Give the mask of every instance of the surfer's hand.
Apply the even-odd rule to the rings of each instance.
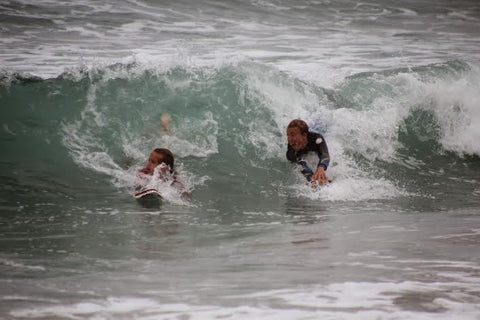
[[[193,199],[192,195],[186,191],[185,190],[182,194],[182,198],[183,197],[189,201],[192,201]]]
[[[166,113],[161,115],[161,123],[162,129],[164,132],[168,132],[169,130],[169,125],[171,121],[171,117],[170,114]]]
[[[318,184],[323,185],[328,183],[329,181],[326,175],[324,168],[320,166],[321,167],[318,167],[315,173],[312,177],[311,182],[313,184]]]

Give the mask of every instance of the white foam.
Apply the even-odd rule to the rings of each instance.
[[[94,1],[84,0],[74,3],[37,0],[38,13],[34,7],[3,8],[6,14],[33,19],[43,18],[53,22],[46,33],[43,25],[33,25],[28,28],[9,29],[8,36],[0,39],[3,49],[1,53],[3,67],[9,71],[31,73],[45,77],[55,76],[77,65],[80,59],[92,65],[98,60],[113,65],[138,52],[147,53],[161,61],[175,61],[177,57],[176,48],[184,48],[186,55],[214,63],[218,52],[225,58],[240,55],[271,64],[294,75],[309,77],[311,81],[324,79],[319,71],[317,77],[309,76],[307,70],[311,67],[327,67],[341,74],[431,63],[464,56],[468,59],[478,59],[478,37],[467,27],[475,25],[476,20],[471,14],[468,6],[440,15],[443,19],[428,19],[421,41],[411,41],[388,35],[409,32],[408,26],[421,20],[425,16],[410,6],[395,7],[359,3],[356,7],[365,10],[343,10],[329,3],[316,4],[312,3],[310,12],[296,13],[289,16],[289,23],[278,17],[285,11],[295,11],[297,4],[286,4],[282,6],[266,1],[257,1],[236,6],[234,13],[228,13],[214,4],[204,3],[198,7],[189,7],[181,2],[167,6],[142,3],[138,1],[98,3]],[[371,32],[367,32],[355,22],[371,19],[387,19],[394,16],[399,23]],[[449,31],[452,19],[457,19],[455,26],[465,31],[465,36],[459,32],[454,38]],[[110,18],[111,13],[117,13],[119,17],[107,25],[102,17]],[[390,56],[378,58],[378,51],[390,52]],[[76,33],[78,37],[62,36],[72,31]],[[251,16],[251,10],[264,13]],[[437,30],[446,30],[444,35]]]
[[[325,285],[303,286],[279,290],[261,291],[249,294],[224,296],[218,299],[216,303],[205,304],[197,303],[191,304],[184,302],[161,302],[153,298],[111,297],[100,300],[91,300],[70,305],[57,305],[14,310],[9,313],[14,317],[31,318],[53,317],[70,318],[93,316],[97,319],[134,318],[139,320],[188,318],[193,320],[221,318],[236,319],[308,319],[375,319],[402,319],[447,320],[453,319],[464,320],[475,319],[480,311],[480,302],[475,293],[470,291],[470,284],[461,282],[446,283],[438,282],[429,283],[410,281],[398,282],[348,282]],[[225,299],[228,303],[222,304]]]
[[[405,105],[410,105],[412,109],[416,107],[431,111],[435,114],[437,120],[440,126],[441,139],[440,142],[446,150],[455,152],[461,154],[480,155],[480,145],[477,143],[480,138],[480,110],[477,102],[480,98],[480,89],[476,84],[480,83],[480,70],[478,66],[470,64],[471,70],[462,73],[459,79],[452,77],[424,80],[419,79],[415,74],[400,74],[397,76],[401,89],[406,95]]]
[[[397,10],[398,10],[404,15],[412,17],[418,16],[418,13],[416,11],[406,8],[397,8]]]
[[[45,267],[41,266],[31,265],[25,264],[20,262],[7,259],[0,259],[0,264],[1,264],[19,269],[24,269],[36,271],[45,271],[46,269]]]
[[[458,234],[452,234],[437,236],[432,237],[432,239],[447,239],[458,238],[462,238],[470,236],[479,236],[480,234],[480,229],[471,229],[470,232],[467,232]]]
[[[451,83],[438,83],[432,88],[430,87],[432,95],[435,100],[436,105],[434,109],[442,128],[442,137],[441,142],[445,149],[453,151],[461,154],[480,155],[480,146],[478,142],[480,138],[480,110],[478,107],[478,102],[480,98],[480,87],[471,85],[480,81],[480,72],[471,79],[464,79]]]
[[[120,298],[112,297],[102,301],[83,302],[72,305],[46,307],[40,308],[33,308],[25,310],[17,310],[10,313],[12,316],[30,318],[59,317],[73,317],[89,315],[95,315],[95,319],[108,319],[117,315],[128,313],[133,313],[154,307],[158,304],[154,301],[149,299],[135,298]]]
[[[334,182],[316,189],[304,183],[300,183],[293,186],[291,188],[296,196],[307,198],[312,200],[335,201],[357,201],[370,200],[389,199],[407,194],[388,180],[382,179],[372,179],[360,176],[354,177],[337,177],[334,175],[329,175],[329,177],[334,177]]]

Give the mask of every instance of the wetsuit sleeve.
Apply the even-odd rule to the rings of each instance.
[[[289,146],[287,151],[286,156],[289,161],[297,164],[301,166],[301,172],[305,177],[308,181],[310,181],[314,173],[308,166],[306,162],[306,161],[299,159],[298,158],[295,151]]]
[[[301,160],[298,163],[302,168],[301,172],[307,180],[308,181],[310,182],[314,173],[308,166],[306,162],[307,161]]]
[[[316,149],[319,159],[319,161],[317,167],[323,167],[325,171],[326,171],[329,165],[330,159],[328,148],[324,138],[322,137],[320,138],[322,139],[321,143],[317,144],[317,151]]]

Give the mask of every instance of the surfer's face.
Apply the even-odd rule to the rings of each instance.
[[[294,151],[298,151],[306,147],[308,142],[307,134],[305,133],[301,133],[299,128],[295,127],[292,127],[287,129],[287,135],[288,143],[292,148]]]
[[[149,157],[149,159],[147,163],[146,168],[147,169],[149,174],[153,174],[154,170],[159,164],[163,162],[163,156],[160,154],[156,152],[152,152]]]

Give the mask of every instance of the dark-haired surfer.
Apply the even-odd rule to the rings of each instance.
[[[327,184],[329,180],[326,174],[330,159],[327,145],[322,135],[314,132],[310,132],[307,124],[302,120],[297,119],[290,122],[287,128],[288,149],[286,155],[287,159],[292,162],[298,164],[302,167],[302,173],[308,181],[314,184]],[[306,157],[311,153],[318,155],[318,163],[315,169],[315,171],[309,167]]]
[[[174,169],[174,156],[170,150],[163,148],[156,148],[151,152],[147,163],[145,167],[139,170],[134,186],[136,192],[142,191],[151,181],[157,167],[160,166],[158,170],[158,179],[165,181],[172,181],[171,185],[179,190],[183,195],[190,199],[191,199],[191,195],[186,190],[184,186],[177,178]]]

